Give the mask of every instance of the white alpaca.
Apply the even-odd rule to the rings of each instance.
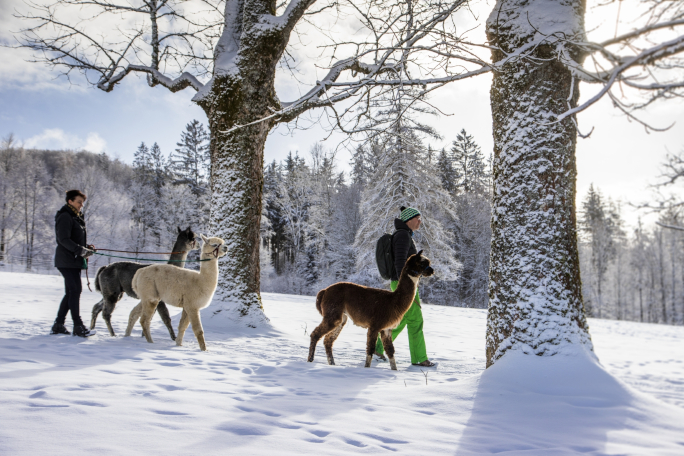
[[[148,342],[153,343],[150,331],[150,323],[159,302],[163,300],[166,304],[182,308],[183,310],[175,343],[180,347],[186,329],[190,323],[202,351],[206,351],[206,347],[203,330],[200,318],[200,310],[208,306],[211,301],[218,283],[218,259],[227,253],[227,247],[222,239],[216,237],[208,238],[201,234],[203,242],[200,256],[201,260],[199,272],[180,268],[168,264],[154,265],[143,268],[136,272],[132,282],[132,287],[137,296],[141,299],[141,305],[136,306],[129,317],[129,323],[126,333],[126,337],[130,335],[133,326],[139,316],[143,332]]]

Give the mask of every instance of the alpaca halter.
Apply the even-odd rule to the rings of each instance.
[[[430,264],[429,264],[422,269],[423,270],[417,271],[410,270],[407,272],[415,273],[413,274],[418,274],[418,276],[422,275],[422,271],[423,273],[429,266],[430,268]]]

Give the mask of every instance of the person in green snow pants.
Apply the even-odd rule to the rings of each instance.
[[[397,288],[399,277],[408,257],[418,252],[413,239],[413,232],[419,229],[422,222],[420,212],[414,208],[402,206],[400,216],[394,220],[395,231],[392,237],[392,250],[394,262],[394,268],[390,285],[392,292]],[[411,306],[397,327],[392,332],[393,341],[406,326],[408,334],[410,355],[412,364],[430,368],[435,365],[428,359],[423,331],[423,319],[418,290]],[[376,355],[384,360],[384,348],[379,337],[376,346]]]
[[[420,303],[420,298],[417,290],[415,298],[411,306],[397,327],[392,330],[392,339],[394,340],[406,326],[408,334],[411,363],[417,366],[426,361],[429,363],[423,331],[423,318]],[[383,354],[384,348],[379,337],[376,346],[376,353]],[[390,287],[393,292],[397,287],[398,281],[391,281]]]

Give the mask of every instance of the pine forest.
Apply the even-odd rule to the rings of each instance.
[[[437,261],[437,277],[423,282],[421,294],[428,304],[487,309],[491,231],[491,158],[483,154],[475,138],[463,129],[449,140],[451,145],[437,150],[428,141],[440,137],[434,132],[428,135],[407,127],[401,132],[375,136],[353,148],[350,163],[341,163],[334,150],[315,142],[307,152],[291,151],[285,160],[265,163],[260,254],[262,291],[314,296],[320,289],[338,281],[351,281],[371,286],[388,287],[377,272],[374,254],[375,242],[383,232],[391,232],[400,205],[411,204],[422,210],[426,228],[415,233],[415,243]],[[52,270],[54,210],[61,204],[64,183],[76,184],[89,195],[85,213],[91,239],[107,239],[109,249],[167,251],[172,245],[179,227],[186,228],[190,219],[196,233],[207,232],[211,191],[207,130],[195,119],[180,134],[176,149],[166,154],[156,145],[139,144],[132,166],[108,155],[79,151],[36,150],[19,147],[11,135],[5,137],[0,152],[1,231],[0,268],[44,272]],[[643,206],[644,212],[658,210],[659,223],[628,229],[621,216],[621,203],[604,197],[598,186],[592,186],[584,200],[577,202],[581,277],[585,309],[589,317],[682,325],[684,321],[684,231],[675,228],[684,224],[680,210],[669,200]],[[665,165],[667,184],[675,184],[682,170],[682,158],[673,155]],[[118,260],[114,258],[94,257],[90,269]],[[429,185],[418,185],[429,177]]]

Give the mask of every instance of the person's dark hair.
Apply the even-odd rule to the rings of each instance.
[[[68,202],[75,199],[75,198],[79,196],[83,198],[85,202],[87,198],[85,194],[79,190],[70,190],[66,192],[66,199],[65,197],[66,202]]]

